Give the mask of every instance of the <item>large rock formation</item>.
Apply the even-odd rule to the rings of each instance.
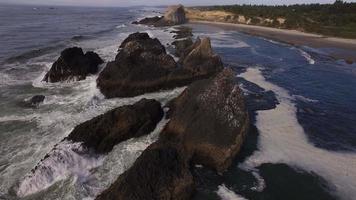
[[[88,74],[94,74],[98,72],[98,66],[104,62],[96,53],[92,52],[87,52],[84,54],[82,49],[77,47],[72,48],[68,48],[61,52],[61,55],[44,77],[43,81],[50,82],[56,82],[68,80],[81,80],[85,79]]]
[[[182,24],[186,22],[185,11],[184,6],[182,5],[175,5],[173,6],[168,7],[163,19],[165,20],[168,25],[175,25]]]
[[[194,187],[193,176],[190,174],[188,162],[181,151],[173,145],[156,142],[147,148],[136,161],[131,168],[124,173],[106,190],[95,199],[100,200],[155,200],[159,199],[164,200],[178,200],[189,199],[193,191]]]
[[[115,145],[130,138],[139,137],[143,135],[148,134],[153,131],[157,124],[163,118],[163,111],[159,102],[155,100],[142,99],[134,104],[116,108],[102,115],[96,117],[77,126],[69,135],[66,139],[75,142],[81,142],[86,147],[90,149],[94,149],[96,153],[106,153],[112,150]]]
[[[170,104],[170,121],[161,134],[161,138],[182,143],[187,152],[191,155],[191,162],[204,165],[215,169],[218,171],[223,171],[229,167],[233,159],[240,149],[245,137],[249,123],[248,114],[246,110],[242,92],[234,81],[232,70],[226,69],[217,75],[214,79],[198,81],[192,84],[178,97]]]
[[[132,23],[134,24],[139,24],[152,25],[157,27],[162,26],[170,26],[177,25],[181,24],[186,23],[185,11],[184,6],[180,5],[176,5],[174,6],[170,6],[166,11],[163,17],[156,16],[156,17],[149,18],[145,18],[139,21],[136,21]]]
[[[182,62],[183,68],[193,71],[196,73],[210,74],[214,74],[222,70],[223,67],[222,64],[221,58],[216,54],[214,54],[211,45],[210,39],[208,38],[201,38],[203,39],[198,38],[195,43],[186,49],[182,55],[181,53],[180,61],[178,62]]]
[[[220,71],[223,67],[221,60],[217,55],[204,53],[199,51],[212,52],[210,44],[208,39],[203,40],[196,45],[197,49],[192,48],[193,53],[184,63],[183,67],[178,66],[172,57],[166,53],[164,46],[156,39],[150,38],[147,33],[134,33],[127,38],[120,46],[121,49],[113,62],[109,62],[104,70],[100,74],[97,80],[98,87],[105,96],[109,98],[116,97],[126,97],[139,95],[144,93],[157,91],[163,89],[170,89],[188,84],[195,80],[206,78]],[[207,41],[209,44],[205,44]]]
[[[171,199],[178,200],[190,199],[194,189],[194,180],[191,175],[189,166],[192,164],[201,164],[215,169],[220,172],[226,169],[230,166],[232,160],[240,149],[247,131],[249,125],[248,115],[244,103],[242,92],[235,83],[233,74],[231,70],[226,69],[214,78],[198,81],[192,84],[178,97],[170,103],[170,115],[171,119],[162,132],[158,140],[144,151],[131,168],[121,175],[110,187],[97,197],[97,200],[121,200],[130,199],[135,200],[148,199],[148,200],[159,199],[166,200]]]

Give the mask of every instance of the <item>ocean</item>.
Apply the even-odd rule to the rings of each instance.
[[[157,37],[171,52],[174,27],[160,28],[132,25],[132,21],[148,16],[157,15],[156,11],[163,11],[162,7],[99,8],[0,5],[0,189],[0,199],[92,199],[111,184],[122,173],[129,168],[144,149],[157,139],[158,134],[167,122],[163,120],[150,135],[126,141],[118,145],[107,155],[82,155],[80,144],[61,143],[54,152],[50,150],[70,133],[75,126],[81,123],[118,106],[131,104],[143,97],[156,99],[164,103],[179,95],[183,88],[147,94],[131,98],[105,99],[96,86],[96,75],[79,82],[45,83],[40,81],[64,48],[76,46],[95,51],[107,62],[114,59],[119,45],[130,33],[147,31],[151,37]],[[356,194],[356,80],[356,64],[348,64],[341,60],[336,60],[325,54],[331,49],[318,49],[305,46],[298,47],[210,25],[188,24],[193,30],[194,37],[210,37],[215,51],[221,56],[226,67],[230,67],[237,73],[236,80],[245,93],[252,123],[244,147],[227,172],[218,174],[201,166],[192,166],[197,182],[197,189],[193,198],[198,200],[213,199],[233,200],[238,199],[261,200],[296,199],[335,199],[352,200]],[[22,107],[21,102],[38,94],[47,96],[44,103],[36,109]],[[39,162],[47,169],[38,171],[33,175],[28,175]],[[51,157],[44,162],[40,162],[49,152]]]

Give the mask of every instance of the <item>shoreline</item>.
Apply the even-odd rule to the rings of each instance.
[[[330,52],[325,52],[330,56],[335,59],[342,59],[348,62],[356,62],[356,39],[351,39],[331,37],[310,33],[307,33],[294,30],[282,29],[252,25],[239,24],[219,22],[208,21],[190,20],[189,23],[194,24],[204,24],[216,26],[229,30],[233,30],[238,31],[251,35],[258,36],[284,43],[296,46],[308,46],[314,48],[331,48]],[[336,50],[331,50],[334,48]]]

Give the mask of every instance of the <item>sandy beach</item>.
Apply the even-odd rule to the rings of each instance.
[[[330,56],[336,59],[343,59],[349,62],[356,62],[356,39],[349,39],[330,37],[325,36],[316,34],[306,33],[294,30],[279,29],[267,27],[257,26],[252,25],[236,24],[219,22],[201,21],[195,21],[191,20],[190,23],[195,24],[207,24],[211,25],[218,26],[226,30],[234,30],[249,34],[263,37],[277,41],[297,46],[307,46],[315,48],[327,48]]]

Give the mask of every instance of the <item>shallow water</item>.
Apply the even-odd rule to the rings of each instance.
[[[165,45],[173,41],[172,28],[165,29],[130,25],[131,21],[150,15],[161,8],[84,8],[56,7],[52,9],[43,7],[0,6],[0,29],[0,90],[0,198],[9,199],[77,199],[92,198],[107,187],[122,173],[128,168],[148,145],[155,141],[160,130],[167,121],[163,120],[152,134],[127,141],[116,146],[112,152],[105,156],[94,155],[86,156],[78,154],[79,144],[64,144],[60,142],[78,124],[116,107],[134,103],[143,97],[156,99],[164,103],[180,94],[184,88],[147,94],[132,98],[105,99],[96,86],[96,76],[90,76],[84,81],[52,84],[40,82],[44,75],[64,47],[81,46],[85,51],[94,50],[107,62],[114,59],[119,43],[132,32],[145,31],[157,38]],[[231,168],[221,175],[199,166],[194,171],[199,178],[198,191],[193,199],[351,199],[356,193],[356,122],[356,94],[353,89],[356,85],[356,65],[349,65],[340,60],[334,60],[327,56],[325,49],[315,49],[308,47],[296,47],[207,25],[191,25],[195,36],[210,36],[214,50],[221,55],[226,66],[231,67],[239,74],[236,79],[250,100],[248,105],[253,123],[244,147]],[[21,102],[37,94],[42,94],[46,96],[45,102],[37,109],[22,108]],[[30,171],[39,163],[48,169],[31,176]],[[48,161],[41,163],[41,159],[50,151],[54,156]],[[59,143],[57,151],[51,150]],[[64,163],[59,162],[62,158],[66,159]],[[291,181],[279,177],[288,177]]]

